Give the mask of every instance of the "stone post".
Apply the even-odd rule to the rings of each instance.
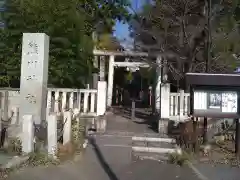
[[[72,113],[69,111],[65,112],[64,111],[63,120],[64,125],[63,132],[63,145],[64,145],[69,142],[71,141],[71,129],[72,121],[71,123],[72,119]]]
[[[99,73],[100,81],[105,81],[105,56],[101,56],[100,59],[100,66],[99,71],[100,69]]]
[[[158,66],[157,65],[156,72],[156,79],[155,94],[155,105],[156,113],[157,111],[160,115],[161,105],[161,58],[162,57],[158,56],[156,62]]]
[[[52,91],[50,91],[52,90],[48,91],[47,96],[47,108],[46,117],[49,116],[49,115],[52,111]]]
[[[162,84],[161,87],[161,118],[168,119],[169,119],[170,101],[170,84],[168,83],[164,84]]]
[[[23,153],[27,153],[26,154],[33,152],[34,148],[34,133],[33,120],[33,116],[31,115],[25,115],[23,116],[22,127],[22,149]]]
[[[1,139],[2,125],[2,110],[0,108],[0,139]]]
[[[159,128],[158,128],[160,133],[166,133],[167,129],[166,129],[168,124],[169,116],[170,112],[169,114],[170,104],[170,84],[166,83],[165,84],[161,84],[161,117],[159,121]]]
[[[17,107],[13,108],[13,116],[11,122],[12,125],[14,125],[18,124],[19,120],[19,109],[20,108]]]
[[[111,55],[109,59],[109,67],[108,78],[108,82],[107,97],[107,105],[109,108],[112,104],[112,99],[113,87],[114,71],[114,57],[115,59],[114,55]]]
[[[106,101],[107,85],[106,81],[98,81],[98,85],[97,98],[97,116],[100,116],[105,114],[106,110]]]
[[[56,114],[52,114],[48,116],[47,115],[48,128],[47,133],[48,133],[47,137],[48,135],[48,154],[51,156],[55,157],[57,152],[57,116]]]
[[[98,78],[98,73],[93,73],[93,78],[92,87],[93,89],[97,89],[97,84],[98,80],[99,76]],[[98,56],[94,56],[94,59],[93,64],[94,68],[98,68]]]
[[[40,124],[40,122],[46,118],[47,91],[48,71],[49,45],[49,38],[46,34],[42,33],[24,33],[23,36],[22,50],[21,71],[20,94],[20,119],[24,115],[33,115],[36,124]]]
[[[184,90],[180,90],[180,118],[183,116],[184,112]]]
[[[4,92],[3,107],[2,105],[3,109],[3,120],[7,121],[9,117],[8,116],[8,108],[9,102],[8,104],[9,100],[8,102],[9,94],[9,93],[6,89]]]

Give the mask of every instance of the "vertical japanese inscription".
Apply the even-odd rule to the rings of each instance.
[[[235,92],[225,92],[223,93],[222,94],[222,100],[223,98],[222,107],[222,112],[232,113],[236,113],[237,111],[238,106],[237,101],[237,93]]]
[[[46,101],[47,91],[48,69],[49,37],[43,33],[24,33],[23,36],[22,55],[21,72],[20,97],[21,101],[20,112],[20,117],[24,115],[33,115],[35,123],[38,123],[45,119],[46,115]]]
[[[34,74],[35,70],[36,67],[37,69],[38,60],[39,50],[39,46],[36,42],[35,40],[30,40],[27,45],[27,50],[26,54],[28,57],[27,65],[29,69],[28,74],[26,77],[26,80],[29,81],[35,81],[37,80],[37,76]],[[34,94],[26,94],[28,95],[24,98],[31,104],[35,104],[37,103],[37,99]]]
[[[37,42],[33,40],[29,42],[28,45],[28,49],[29,49],[27,53],[27,55],[36,54],[38,54],[39,51],[38,50],[39,47],[37,43],[35,43]]]

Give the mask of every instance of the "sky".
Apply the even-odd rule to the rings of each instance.
[[[128,24],[124,24],[121,22],[116,22],[116,24],[114,28],[115,29],[114,36],[116,36],[120,41],[122,45],[126,48],[128,48],[127,43],[127,42],[131,43],[132,41],[132,40],[129,36],[129,32],[128,28],[129,28]],[[131,4],[133,9],[135,10],[141,8],[145,1],[146,0],[131,0]],[[126,42],[123,42],[124,41]]]

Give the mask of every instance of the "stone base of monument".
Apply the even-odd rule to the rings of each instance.
[[[97,133],[101,133],[99,134],[105,133],[106,129],[106,118],[103,116],[100,116],[96,117],[88,117],[87,120],[86,130],[89,135]]]
[[[105,116],[99,116],[95,118],[96,130],[97,133],[105,133],[106,129],[106,125],[107,125]]]
[[[158,122],[158,130],[159,134],[165,135],[169,133],[168,132],[169,119],[160,119]]]

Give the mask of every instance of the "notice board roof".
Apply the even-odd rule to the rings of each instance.
[[[219,74],[201,73],[186,73],[186,79],[187,83],[191,85],[195,85],[218,86],[240,86],[240,74]]]

